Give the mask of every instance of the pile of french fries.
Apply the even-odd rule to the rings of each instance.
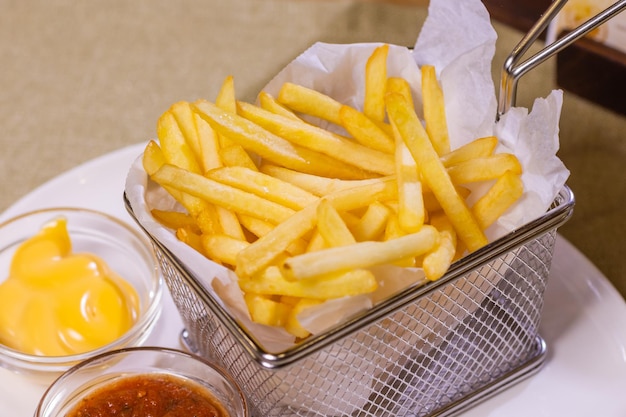
[[[374,292],[379,285],[371,267],[386,264],[422,268],[429,281],[441,278],[456,259],[489,243],[484,232],[523,194],[520,162],[512,153],[494,153],[499,140],[494,137],[479,138],[457,149],[450,150],[443,94],[433,66],[422,66],[421,116],[416,113],[410,86],[405,79],[387,76],[388,44],[375,48],[365,66],[365,95],[361,110],[341,103],[324,94],[296,84],[285,83],[276,97],[261,91],[256,105],[237,100],[232,76],[225,79],[215,101],[176,102],[158,119],[157,141],[150,141],[145,148],[142,165],[151,179],[169,192],[185,210],[181,211],[152,210],[152,215],[163,225],[174,230],[178,239],[218,263],[235,271],[253,322],[282,327],[299,339],[310,335],[297,319],[299,313],[326,300]],[[469,183],[488,182],[487,191],[468,207]],[[323,128],[313,119],[338,129]]]

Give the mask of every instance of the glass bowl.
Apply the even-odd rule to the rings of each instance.
[[[77,404],[95,392],[119,382],[125,378],[155,375],[170,377],[189,382],[209,391],[227,412],[227,417],[248,417],[249,413],[245,396],[235,380],[222,368],[204,359],[178,349],[153,347],[132,347],[109,352],[95,356],[71,368],[52,383],[43,395],[34,415],[36,417],[59,417],[68,415]],[[111,402],[116,402],[115,396]],[[152,395],[149,391],[146,396]]]
[[[47,356],[25,353],[0,343],[0,366],[41,379],[41,383],[48,383],[66,370],[89,357],[120,348],[140,345],[146,341],[160,314],[163,289],[163,282],[153,248],[149,240],[140,232],[123,222],[109,215],[89,209],[77,208],[49,208],[21,214],[0,224],[0,283],[8,278],[10,265],[16,250],[25,241],[40,231],[44,224],[62,217],[66,219],[73,253],[85,252],[95,254],[103,260],[111,270],[133,286],[139,299],[137,316],[133,326],[119,338],[108,344],[87,352],[62,356]]]

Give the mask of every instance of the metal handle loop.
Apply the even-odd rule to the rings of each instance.
[[[554,0],[546,11],[516,46],[505,61],[502,69],[496,121],[513,106],[515,106],[518,80],[526,73],[588,33],[626,9],[626,0],[620,0],[615,3],[562,37],[548,45],[525,61],[519,62],[522,57],[563,7],[568,0]]]

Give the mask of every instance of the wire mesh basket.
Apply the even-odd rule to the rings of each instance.
[[[538,331],[557,230],[573,213],[574,195],[566,185],[544,215],[456,262],[440,280],[405,290],[326,332],[308,338],[289,349],[277,353],[266,350],[205,289],[198,278],[162,244],[152,236],[163,275],[186,327],[182,337],[187,346],[196,353],[219,362],[232,374],[247,395],[254,416],[444,416],[458,413],[539,369],[545,357],[546,346]],[[514,101],[517,81],[524,73],[622,10],[626,5],[624,0],[518,66],[518,61],[564,4],[566,0],[556,0],[511,54],[503,68],[498,117],[505,113]],[[127,210],[134,216],[132,208],[126,198]]]
[[[278,355],[268,353],[237,331],[237,326],[202,288],[192,274],[158,241],[154,240],[162,272],[185,325],[185,342],[194,352],[217,361],[229,370],[246,393],[255,416],[417,416],[446,415],[494,393],[509,383],[537,370],[543,361],[545,345],[538,332],[543,304],[543,294],[548,278],[557,229],[572,213],[575,198],[566,186],[544,216],[457,262],[442,279],[397,295],[328,333],[321,335]]]

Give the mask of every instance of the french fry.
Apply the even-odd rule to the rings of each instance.
[[[522,168],[520,162],[513,154],[505,153],[500,153],[489,156],[474,158],[465,162],[461,162],[448,168],[447,171],[453,183],[458,184],[466,184],[474,182],[485,181],[496,179],[502,176],[505,172],[509,171],[517,175],[522,174]]]
[[[418,231],[422,226],[426,217],[423,196],[422,185],[417,165],[413,157],[398,133],[395,140],[396,176],[396,180],[398,188],[398,220],[400,228],[408,233]]]
[[[205,234],[200,237],[201,244],[204,251],[210,258],[218,262],[235,266],[237,254],[242,250],[250,245],[250,243],[244,240],[234,238],[224,234]]]
[[[392,153],[394,149],[394,145],[393,140],[380,125],[374,122],[363,113],[350,106],[342,105],[339,111],[339,121],[342,127],[357,141],[363,145],[376,150],[387,153]]]
[[[232,167],[237,166],[244,167],[253,170],[259,170],[253,160],[243,147],[236,145],[232,145],[219,149],[219,156],[224,166],[228,166]]]
[[[288,314],[287,318],[287,322],[285,324],[285,328],[288,332],[297,337],[302,339],[309,336],[310,332],[303,328],[299,320],[298,319],[298,315],[308,308],[313,307],[323,302],[321,300],[305,299],[300,298],[292,307]]]
[[[215,104],[220,108],[231,113],[236,113],[237,110],[236,105],[236,98],[234,80],[234,76],[228,75],[223,81],[215,100]]]
[[[354,237],[343,220],[330,201],[323,199],[319,202],[317,209],[317,227],[320,234],[324,240],[327,246],[332,247],[348,245],[356,242]]]
[[[196,223],[196,219],[186,213],[175,211],[154,209],[150,210],[150,211],[153,217],[162,224],[166,227],[175,230],[179,228],[187,227],[191,227],[194,232],[200,233],[200,230]]]
[[[274,229],[275,225],[251,216],[239,215],[238,217],[242,226],[257,238],[264,236]],[[305,252],[308,246],[307,242],[301,239],[297,239],[285,248],[285,252],[291,255],[299,254]]]
[[[268,92],[263,91],[259,94],[258,99],[260,107],[270,112],[294,119],[295,120],[300,120],[300,118],[292,111],[281,104],[272,96]]]
[[[249,293],[247,293],[243,296],[252,320],[258,323],[270,326],[282,326],[286,325],[292,307],[279,301],[273,300],[271,296]]]
[[[217,205],[216,210],[221,227],[225,234],[231,237],[238,239],[244,240],[245,236],[242,228],[238,220],[236,213],[225,207]]]
[[[386,82],[386,93],[398,93],[402,95],[406,100],[408,104],[412,108],[414,108],[414,103],[411,89],[410,85],[406,79],[399,77],[389,77]]]
[[[492,155],[497,145],[498,141],[497,137],[493,136],[478,138],[441,156],[440,159],[446,168],[464,162],[471,160],[474,158],[485,157]]]
[[[196,232],[195,228],[188,226],[179,227],[175,232],[177,239],[193,248],[195,250],[202,254],[206,255],[201,244],[200,235]]]
[[[366,63],[365,70],[365,78],[363,111],[365,115],[374,121],[380,123],[384,122],[386,116],[384,97],[386,89],[387,77],[387,61],[389,45],[385,44],[376,48],[370,56]]]
[[[302,121],[295,120],[268,112],[259,107],[243,102],[239,102],[239,114],[278,136],[305,148],[330,156],[346,164],[357,167],[365,171],[371,172],[382,175],[391,175],[394,171],[394,163],[391,155],[358,144],[353,141],[343,138],[326,130]]]
[[[387,110],[392,124],[407,146],[420,168],[421,177],[429,186],[437,198],[443,209],[452,222],[459,237],[465,244],[469,250],[473,251],[487,244],[487,239],[464,201],[459,195],[431,143],[425,131],[413,109],[407,106],[407,102],[401,94],[391,93],[386,95]]]
[[[339,111],[342,105],[332,98],[327,95],[317,91],[294,83],[287,82],[282,85],[277,98],[277,102],[296,112],[316,117],[336,124],[340,124]]]
[[[218,135],[205,120],[201,118],[198,114],[194,113],[193,115],[196,127],[199,147],[199,157],[202,173],[212,169],[223,166],[222,158],[220,156],[220,148]]]
[[[435,67],[430,65],[425,65],[421,67],[422,81],[422,89],[423,107],[426,131],[436,152],[440,156],[450,152],[450,147],[443,92],[438,82],[436,74]]]
[[[508,210],[510,206],[522,196],[524,190],[522,181],[519,175],[507,170],[494,184],[472,207],[472,211],[483,231],[491,225],[504,213]]]
[[[171,165],[164,165],[151,177],[154,181],[164,186],[177,189],[195,196],[213,204],[219,205],[235,212],[260,218],[277,224],[282,222],[293,214],[293,210],[255,195],[211,180],[205,177]]]
[[[194,105],[199,114],[219,133],[224,134],[247,150],[265,159],[280,165],[303,172],[323,176],[350,179],[362,179],[368,176],[365,171],[359,168],[345,164],[333,158],[305,148],[297,146],[240,116],[225,112],[206,100],[198,100]]]
[[[425,255],[422,261],[422,265],[427,279],[434,281],[442,277],[449,268],[456,254],[456,233],[449,219],[443,213],[439,213],[430,219],[430,224],[436,228],[439,232],[440,236],[439,242],[433,250]]]
[[[215,105],[226,112],[234,114],[237,112],[234,82],[234,77],[228,75],[223,81],[215,100]],[[218,134],[220,146],[222,148],[233,145],[233,143],[227,134],[222,133]]]
[[[169,110],[172,114],[189,148],[193,154],[196,162],[200,162],[201,151],[200,150],[200,145],[193,112],[189,103],[185,101],[180,101],[172,105]]]
[[[260,172],[243,167],[226,167],[210,171],[205,175],[209,178],[219,182],[254,194],[287,207],[298,210],[318,200],[318,197],[290,183]]]
[[[435,228],[425,224],[420,231],[383,242],[368,241],[364,242],[358,242],[352,245],[335,247],[292,257],[286,260],[282,268],[288,280],[306,280],[338,271],[350,271],[361,268],[368,268],[376,265],[387,264],[409,257],[415,257],[429,251],[438,243],[439,234]]]
[[[158,120],[157,129],[157,135],[159,139],[159,143],[164,156],[167,163],[180,167],[195,173],[201,172],[199,165],[193,150],[186,141],[182,133],[174,116],[170,111],[166,111]]]
[[[263,163],[260,168],[262,172],[297,186],[319,197],[356,187],[370,185],[380,182],[379,178],[366,179],[360,180],[343,180],[335,178],[329,178],[300,172],[272,164]],[[387,179],[393,179],[390,175]]]
[[[378,285],[373,273],[368,270],[359,269],[328,274],[317,279],[303,279],[295,281],[288,280],[277,266],[269,266],[260,275],[249,279],[240,279],[239,284],[244,292],[268,295],[282,295],[310,299],[325,300],[353,295],[365,294],[370,293],[376,289]]]
[[[377,201],[376,201],[369,205],[366,211],[359,222],[351,229],[354,236],[357,241],[377,240],[382,235],[391,213],[389,208],[383,204]]]
[[[272,231],[261,237],[248,247],[238,253],[235,271],[240,278],[248,278],[258,274],[266,268],[285,251],[294,242],[301,238],[308,232],[314,229],[316,225],[316,217],[317,202],[299,211],[284,221],[278,224]]]
[[[167,163],[166,159],[159,145],[155,141],[151,140],[146,146],[142,158],[142,164],[146,173],[150,176]],[[196,215],[204,209],[206,205],[206,203],[200,199],[177,190],[170,187],[164,187],[164,189],[192,215]]]

